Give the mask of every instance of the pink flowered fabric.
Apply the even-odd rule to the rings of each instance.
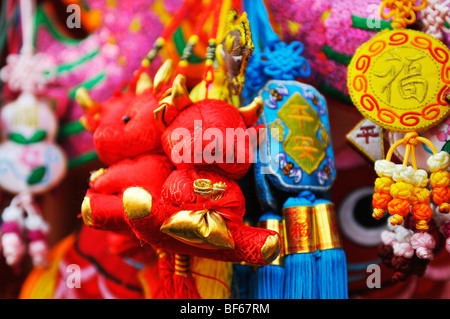
[[[87,0],[86,2],[90,9],[99,9],[102,14],[102,25],[87,38],[75,44],[68,44],[54,38],[44,25],[40,28],[37,35],[37,50],[51,56],[57,65],[70,65],[81,58],[98,51],[93,58],[67,71],[59,73],[52,84],[53,96],[62,93],[61,100],[69,95],[67,110],[61,117],[61,124],[77,121],[83,112],[73,99],[74,90],[77,86],[90,79],[102,78],[89,92],[95,100],[102,101],[110,97],[115,89],[119,88],[131,78],[132,74],[138,67],[141,61],[163,29],[163,24],[161,20],[152,9],[154,0],[116,1],[114,6],[108,6],[106,0]],[[71,159],[87,152],[94,152],[91,133],[81,132],[64,139],[63,146]],[[173,14],[180,5],[181,0],[164,1],[164,8],[167,13]],[[158,58],[150,68],[149,72],[155,72],[160,63]]]
[[[309,81],[320,88],[323,85],[330,86],[342,93],[348,94],[347,83],[347,66],[326,56],[322,51],[325,45],[337,52],[351,57],[359,46],[377,34],[378,29],[370,30],[360,29],[352,26],[352,16],[369,19],[370,21],[382,20],[379,13],[380,0],[314,0],[306,2],[299,0],[290,0],[288,1],[267,1],[268,5],[273,18],[277,26],[276,30],[287,43],[296,40],[301,42],[306,46],[303,55],[309,60],[313,74]],[[443,41],[448,45],[450,44],[450,35],[446,34]]]

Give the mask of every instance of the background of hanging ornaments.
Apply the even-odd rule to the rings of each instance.
[[[266,0],[274,29],[285,42],[300,41],[306,46],[303,54],[311,64],[312,74],[306,81],[315,86],[327,98],[337,170],[337,178],[331,190],[332,201],[336,204],[348,264],[349,298],[450,298],[450,256],[438,242],[436,256],[423,277],[412,276],[404,282],[389,283],[391,271],[382,265],[382,288],[369,290],[366,285],[367,265],[381,263],[375,249],[381,242],[379,235],[386,227],[386,220],[376,221],[371,216],[371,199],[375,175],[372,163],[348,143],[346,136],[363,118],[351,103],[347,89],[347,66],[356,49],[382,29],[389,26],[389,21],[382,21],[378,13],[380,0]],[[129,78],[180,4],[182,0],[136,0],[130,1],[108,0],[38,0],[36,45],[37,51],[47,54],[57,66],[56,76],[49,89],[61,126],[58,141],[67,153],[69,160],[69,172],[60,186],[38,198],[45,216],[51,225],[50,246],[79,228],[82,222],[78,217],[81,203],[88,185],[89,173],[102,166],[97,159],[90,134],[77,122],[82,112],[74,100],[75,90],[81,85],[89,87],[92,98],[102,101],[112,94],[111,88],[116,88]],[[18,39],[17,1],[3,0],[0,30],[1,67],[5,62],[6,55],[17,51],[19,47]],[[429,3],[440,3],[439,9],[421,13],[414,28],[430,28],[448,47],[450,36],[442,30],[449,26],[444,17],[450,14],[450,1],[429,1]],[[15,275],[0,257],[0,298],[16,298],[26,274]],[[166,54],[174,58],[181,53],[192,26],[184,22],[175,34]],[[70,13],[65,10],[70,2],[82,6],[82,28],[70,30],[65,23]],[[448,120],[432,133],[442,142],[450,140],[450,121]],[[2,104],[14,96],[6,87],[2,87]],[[155,72],[163,60],[158,56],[149,71]],[[0,210],[8,201],[8,194],[0,194]],[[202,47],[198,46],[198,55],[202,57]],[[432,24],[437,19],[442,23]]]

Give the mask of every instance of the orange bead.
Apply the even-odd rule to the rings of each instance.
[[[400,199],[398,198],[394,198],[389,202],[388,207],[389,213],[392,215],[399,215],[403,217],[407,216],[410,211],[410,204],[408,200]]]
[[[372,206],[375,208],[386,209],[389,203],[392,199],[392,198],[389,194],[381,193],[375,193],[372,198]]]
[[[437,187],[439,188],[434,188],[432,192],[433,200],[435,203],[439,205],[445,203],[449,203],[450,201],[450,188],[446,187]]]
[[[418,220],[424,220],[428,222],[431,220],[433,213],[431,206],[426,204],[420,203],[422,204],[417,204],[412,206],[412,213],[415,219]]]

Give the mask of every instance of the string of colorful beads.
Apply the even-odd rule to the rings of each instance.
[[[396,226],[392,226],[389,222],[387,229],[381,233],[381,239],[383,244],[387,246],[391,246],[393,250],[394,255],[398,257],[403,257],[409,259],[414,255],[414,250],[411,245],[410,240],[413,235],[413,231],[406,228],[400,225]],[[390,217],[391,220],[394,217]]]
[[[433,215],[433,211],[430,205],[431,193],[427,188],[428,182],[428,175],[426,171],[422,169],[415,170],[413,167],[400,164],[395,164],[387,160],[379,160],[375,162],[375,167],[378,177],[375,181],[375,192],[372,199],[372,203],[374,208],[372,216],[376,219],[383,218],[386,208],[393,217],[391,220],[392,225],[398,225],[402,224],[405,217],[411,212],[416,221],[416,229],[422,231],[428,231],[428,225]],[[433,191],[432,196],[434,203],[438,205],[440,213],[448,213],[450,210],[450,174],[448,167],[450,162],[448,153],[444,152],[440,152],[431,156],[428,161],[431,173],[430,180]]]
[[[430,185],[432,189],[432,197],[435,204],[438,205],[439,212],[446,214],[450,212],[450,173],[448,170],[450,162],[450,155],[446,152],[442,151],[429,157],[427,164],[431,172],[430,179]]]
[[[412,207],[411,212],[413,216],[416,221],[416,229],[422,231],[428,231],[429,229],[428,223],[429,223],[432,217],[433,213],[432,209],[430,205],[430,191],[426,188],[428,184],[428,175],[426,171],[421,169],[414,172],[414,181],[413,185],[414,187],[412,196],[410,199]]]
[[[415,254],[421,259],[426,259],[430,260],[434,258],[433,250],[436,246],[436,242],[433,237],[429,233],[425,232],[418,232],[413,235],[410,240],[411,247],[415,250]]]
[[[413,194],[414,188],[414,170],[412,167],[401,164],[396,164],[393,174],[393,179],[395,183],[391,185],[390,194],[393,199],[389,202],[388,207],[389,213],[394,216],[389,220],[392,225],[398,225],[402,224],[405,217],[409,214],[411,205],[410,200]]]
[[[374,208],[372,216],[376,219],[381,219],[384,215],[387,209],[389,203],[392,199],[390,192],[391,187],[394,182],[392,179],[393,172],[395,168],[395,164],[389,161],[385,160],[379,160],[375,162],[375,171],[379,177],[375,181],[375,192],[372,199],[372,204]]]

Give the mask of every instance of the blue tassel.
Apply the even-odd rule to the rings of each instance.
[[[283,214],[285,219],[286,239],[287,246],[286,251],[287,254],[284,261],[285,271],[285,299],[318,299],[318,288],[317,276],[318,270],[316,260],[314,221],[312,209],[312,203],[315,199],[315,195],[308,191],[304,191],[296,198],[289,198],[285,203],[283,209]],[[289,212],[288,208],[299,209],[305,209],[307,213],[302,215],[308,219],[290,221]],[[308,227],[301,230],[307,235],[299,234],[289,234],[290,223],[298,223],[299,221]],[[298,247],[298,238],[292,238],[292,236],[304,236],[302,239],[307,241],[309,246],[307,247],[304,242]],[[298,252],[297,249],[304,250],[304,252]]]
[[[348,293],[347,271],[346,262],[346,255],[343,249],[333,249],[323,250],[318,253],[318,258],[317,263],[318,267],[319,291],[319,299],[348,299]]]
[[[258,291],[258,283],[256,273],[256,271],[252,273],[250,280],[250,299],[256,299],[257,297],[256,298]]]
[[[231,286],[231,290],[233,294],[233,299],[254,299],[253,295],[253,291],[252,284],[254,274],[254,270],[252,266],[243,264],[233,264],[233,274],[234,278],[233,278]]]
[[[316,262],[316,253],[299,253],[286,256],[285,261],[285,299],[318,299],[318,283],[316,280],[318,270]]]
[[[284,267],[277,265],[268,265],[257,268],[256,275],[257,288],[255,298],[258,299],[284,299],[284,284],[285,272]]]
[[[272,264],[259,267],[256,272],[255,277],[255,293],[254,297],[257,299],[284,299],[284,280],[285,272],[282,263],[282,251]],[[276,231],[282,236],[282,218],[274,213],[268,212],[263,215],[258,222],[258,226]]]
[[[329,201],[325,200],[315,200],[314,211],[318,235],[318,245],[319,251],[317,255],[319,294],[319,299],[348,299],[348,294],[347,267],[346,255],[341,245],[333,204]]]

